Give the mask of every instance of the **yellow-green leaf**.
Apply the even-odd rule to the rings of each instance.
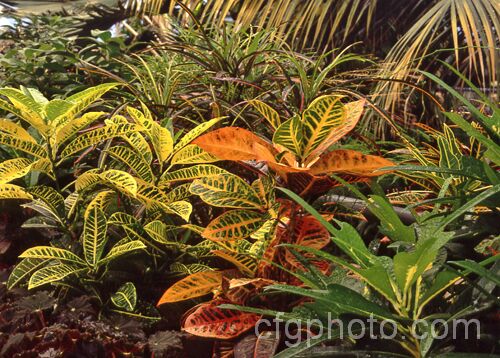
[[[256,211],[244,210],[231,210],[219,216],[210,222],[203,232],[202,236],[213,241],[228,240],[237,240],[246,238],[257,231],[265,222],[262,214]]]
[[[260,209],[266,204],[261,202],[255,190],[242,179],[235,175],[231,174],[220,174],[215,176],[201,178],[196,180],[191,185],[190,190],[194,195],[199,195],[202,200],[211,205],[221,207],[226,207],[248,209]]]
[[[302,113],[303,133],[303,147],[302,158],[306,158],[316,148],[324,141],[325,141],[332,132],[346,121],[346,112],[344,106],[340,100],[340,97],[335,95],[328,95],[319,97],[313,101],[307,109]]]
[[[20,178],[26,175],[30,171],[32,163],[30,160],[23,158],[15,158],[17,159],[12,159],[4,161],[5,162],[0,163],[0,184],[4,184],[9,182],[15,179]]]
[[[84,256],[87,263],[95,268],[101,257],[107,240],[107,222],[105,214],[99,207],[95,206],[88,214],[88,216],[84,223],[83,238],[83,244]]]
[[[267,104],[259,100],[252,100],[248,102],[267,120],[274,130],[276,130],[281,124],[281,122],[279,114],[271,107]]]
[[[43,147],[32,141],[28,141],[20,138],[21,137],[16,137],[10,134],[0,132],[0,144],[8,146],[12,148],[17,149],[34,156],[38,158],[48,158],[47,153]]]
[[[11,184],[0,184],[0,199],[26,199],[30,200],[34,198],[29,194],[29,193],[25,191],[25,189],[19,186]]]
[[[218,158],[205,151],[201,148],[195,144],[191,144],[186,146],[175,153],[172,158],[171,163],[173,165],[200,164],[207,163],[219,161]]]

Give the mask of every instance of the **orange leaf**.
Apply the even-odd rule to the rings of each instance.
[[[236,337],[255,326],[261,316],[252,313],[248,313],[232,310],[222,309],[216,306],[226,302],[217,300],[208,303],[204,303],[197,306],[184,319],[182,330],[191,334],[201,337],[223,339],[231,339]]]
[[[310,167],[310,174],[317,175],[332,173],[346,173],[361,176],[377,176],[388,173],[390,171],[375,171],[378,169],[385,167],[394,166],[394,163],[382,157],[371,155],[366,155],[354,150],[335,150],[324,155],[315,163]]]
[[[274,156],[274,148],[267,142],[253,133],[245,129],[237,127],[224,127],[203,135],[194,140],[192,143],[197,145],[207,152],[223,160],[231,160],[235,161],[242,160],[275,161]]]
[[[157,305],[185,300],[205,295],[221,287],[222,283],[223,271],[205,271],[203,272],[198,272],[190,275],[179,281],[174,284],[164,292]]]

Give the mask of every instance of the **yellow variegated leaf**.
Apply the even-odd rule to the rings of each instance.
[[[154,220],[144,226],[144,229],[149,235],[152,239],[160,243],[167,245],[177,245],[178,243],[169,239],[168,236],[169,233],[177,231],[177,226],[168,226],[162,222],[158,220]]]
[[[30,289],[44,285],[53,282],[60,281],[70,275],[86,270],[86,269],[81,266],[62,264],[58,264],[45,267],[35,272],[31,277],[28,284],[28,289]]]
[[[32,163],[30,160],[23,158],[15,158],[17,159],[12,159],[4,161],[0,163],[0,184],[4,184],[9,182],[15,179],[20,178],[26,175],[30,171]]]
[[[79,195],[77,191],[73,192],[65,198],[64,202],[67,218],[70,218],[74,213],[77,207],[77,204],[79,200]]]
[[[126,108],[127,111],[132,118],[135,122],[136,123],[144,127],[148,132],[152,132],[153,123],[155,123],[148,108],[142,102],[141,104],[143,111],[143,112],[140,111],[130,106]]]
[[[57,150],[61,145],[74,136],[81,130],[85,128],[89,125],[94,122],[98,119],[105,115],[105,112],[90,112],[86,113],[80,117],[72,120],[63,126],[59,126],[56,130],[55,137],[55,146]]]
[[[160,183],[163,185],[173,182],[190,180],[199,178],[206,177],[214,176],[226,173],[227,174],[231,174],[225,170],[220,168],[213,165],[207,165],[197,165],[187,168],[185,168],[170,172],[165,172],[160,179]]]
[[[21,187],[16,185],[10,184],[0,184],[0,199],[29,199],[29,200],[33,199],[33,197]]]
[[[0,132],[0,144],[2,144],[10,147],[24,152],[34,156],[38,158],[48,158],[47,153],[43,147],[32,141],[27,141],[18,137],[16,137],[10,134]]]
[[[226,117],[218,117],[202,123],[197,126],[182,137],[174,147],[174,152],[176,152],[183,148],[205,132],[214,125],[216,124]]]
[[[87,264],[82,259],[73,253],[67,250],[59,248],[48,246],[35,246],[24,251],[19,257],[21,258],[44,259],[48,260],[53,259],[63,262],[66,262],[82,266],[84,266]]]
[[[186,201],[177,201],[175,202],[169,203],[164,205],[165,208],[167,212],[170,212],[175,214],[179,216],[187,222],[188,221],[192,211],[192,204]]]
[[[0,131],[18,138],[28,142],[36,143],[36,141],[22,126],[7,119],[0,119]]]
[[[123,226],[132,226],[139,225],[139,221],[133,216],[129,214],[122,212],[116,212],[111,215],[111,216],[107,222],[112,225]]]
[[[120,125],[110,125],[106,126],[84,133],[80,135],[67,145],[61,153],[61,157],[64,158],[69,156],[86,148],[90,147],[99,143],[106,140],[119,136],[125,135],[142,130],[142,128],[134,124],[122,124]]]
[[[141,133],[133,133],[125,135],[121,137],[128,142],[130,146],[134,149],[134,151],[143,157],[145,161],[149,164],[152,162],[153,156],[152,151],[149,144]]]
[[[64,115],[65,119],[70,120],[90,106],[93,103],[102,97],[105,93],[121,84],[117,83],[106,83],[104,84],[98,85],[84,90],[80,92],[66,98],[65,100],[73,104],[73,106]],[[58,125],[64,125],[67,123],[64,121],[59,121]]]
[[[84,256],[87,263],[92,266],[95,267],[101,258],[107,239],[107,221],[104,212],[99,207],[95,206],[90,211],[84,223],[83,238],[83,246]]]
[[[382,157],[371,155],[366,155],[353,150],[335,150],[320,157],[319,160],[312,165],[309,172],[314,175],[318,175],[332,173],[343,173],[360,176],[379,176],[387,173],[387,171],[378,170],[379,168],[394,166],[394,163]]]
[[[166,303],[176,302],[203,296],[211,292],[220,288],[222,284],[223,273],[219,271],[207,271],[195,273],[177,282],[164,292],[157,305],[160,305]]]
[[[258,230],[264,223],[263,215],[258,212],[247,210],[231,210],[221,215],[210,222],[203,232],[202,236],[213,241],[228,240],[237,240],[246,238]]]
[[[265,103],[259,100],[252,100],[248,102],[267,120],[274,130],[276,130],[281,124],[281,122],[279,114],[271,107]]]
[[[66,116],[66,113],[70,114],[71,108],[73,107],[73,103],[62,99],[54,99],[45,104],[44,108],[45,114],[45,121],[50,127],[49,135],[53,134],[59,126],[60,122],[62,124],[68,121],[74,117],[72,116]]]
[[[118,160],[122,163],[126,165],[134,171],[139,178],[148,182],[152,182],[154,176],[149,164],[148,164],[143,157],[132,150],[124,146],[115,146],[108,149],[107,152],[114,158]]]
[[[324,141],[326,140],[333,130],[346,122],[346,111],[341,101],[339,96],[331,95],[327,95],[319,97],[313,101],[307,109],[302,113],[303,133],[303,149],[301,157],[305,158]]]
[[[52,212],[60,219],[65,218],[65,205],[64,198],[58,191],[53,188],[49,186],[36,186],[29,188],[29,193],[34,197],[40,200],[45,203]]]
[[[98,262],[98,265],[102,265],[110,262],[119,257],[137,250],[141,250],[146,249],[146,245],[138,240],[131,241],[124,243],[118,243],[114,246],[111,249],[105,257]]]
[[[301,121],[300,117],[297,115],[286,121],[278,127],[273,136],[273,143],[280,145],[284,147],[296,155],[300,157],[302,156],[304,144],[303,131],[303,124]]]
[[[47,175],[53,179],[55,179],[55,174],[53,170],[52,163],[49,159],[45,159],[44,158],[36,160],[31,167],[31,171],[38,171],[43,173]]]
[[[344,105],[344,109],[346,114],[344,120],[336,125],[332,128],[330,133],[325,140],[324,140],[309,154],[309,158],[308,162],[310,162],[323,154],[323,153],[328,151],[329,147],[335,143],[343,137],[353,129],[361,118],[366,100],[362,99],[361,100],[350,102]]]
[[[137,294],[135,286],[132,282],[128,282],[123,285],[111,296],[111,300],[114,305],[118,308],[126,311],[131,312],[134,310],[137,303]]]
[[[241,253],[237,253],[225,250],[213,250],[212,253],[232,263],[244,274],[250,277],[254,277],[257,267],[257,261],[255,258],[248,254]]]
[[[208,204],[215,206],[248,209],[261,209],[266,204],[261,202],[255,190],[242,179],[235,175],[231,174],[221,174],[214,176],[201,178],[196,180],[191,184],[190,190],[194,195],[199,195],[202,200]]]
[[[173,152],[173,138],[171,133],[168,129],[161,126],[158,123],[154,122],[152,126],[151,133],[151,138],[154,150],[155,150],[157,157],[161,163],[165,161]]]
[[[17,110],[13,113],[18,115],[37,130],[44,136],[50,128],[44,121],[44,110],[43,105],[39,103],[31,96],[27,95],[20,90],[12,88],[2,88],[0,91],[0,95],[6,96]]]
[[[206,163],[210,163],[215,162],[220,160],[204,150],[195,144],[191,144],[186,146],[175,153],[172,158],[171,163],[173,165],[199,164]]]
[[[87,206],[84,216],[85,220],[87,218],[91,210],[96,206],[103,210],[104,211],[111,205],[112,201],[116,198],[116,194],[114,191],[110,190],[106,190],[98,193]]]
[[[137,189],[137,196],[136,194],[137,199],[144,203],[148,207],[156,206],[157,208],[163,206],[164,204],[169,202],[167,194],[163,190],[156,186],[150,183],[138,179],[136,182],[138,186]]]
[[[79,176],[75,183],[75,187],[78,192],[84,191],[97,184],[102,184],[111,186],[128,195],[135,197],[137,193],[138,188],[136,179],[131,175],[123,171],[111,169],[98,174],[97,170],[90,170]]]
[[[167,203],[183,200],[193,195],[192,194],[189,190],[190,184],[191,183],[187,183],[185,184],[179,185],[173,188],[166,193]]]

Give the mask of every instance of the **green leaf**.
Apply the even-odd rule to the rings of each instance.
[[[32,196],[37,198],[44,202],[59,219],[60,220],[64,219],[66,210],[65,209],[64,197],[56,190],[54,188],[47,186],[36,186],[29,188],[29,192]]]
[[[41,259],[25,258],[18,263],[13,270],[9,276],[7,283],[7,288],[10,289],[18,285],[24,280],[33,272],[43,266],[47,264],[47,260]]]
[[[173,165],[200,164],[209,163],[219,161],[219,159],[204,150],[195,144],[191,144],[186,146],[175,153],[172,158],[171,163]]]
[[[404,225],[403,223],[392,206],[385,198],[377,195],[371,195],[368,201],[368,209],[380,220],[381,232],[389,237],[394,241],[400,241],[414,243],[416,239],[414,229],[411,227]]]
[[[303,124],[299,116],[296,115],[279,126],[275,132],[273,138],[273,143],[278,144],[286,148],[296,155],[302,158],[304,141],[303,134]]]
[[[474,261],[470,260],[464,260],[462,261],[452,261],[449,263],[460,267],[476,274],[483,278],[491,281],[500,287],[500,276],[489,270],[484,267],[478,263]]]
[[[184,135],[177,143],[174,148],[174,153],[185,147],[199,136],[226,117],[218,117],[202,123],[197,126]]]
[[[135,309],[137,301],[137,294],[135,286],[132,282],[127,282],[120,287],[116,292],[116,293],[111,296],[111,301],[117,308],[125,310],[131,312]]]

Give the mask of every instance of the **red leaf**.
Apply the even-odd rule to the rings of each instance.
[[[201,337],[223,339],[231,339],[254,327],[261,317],[260,315],[232,310],[222,309],[217,307],[225,301],[216,300],[208,303],[204,303],[197,306],[187,313],[182,326],[182,330],[191,334]]]

